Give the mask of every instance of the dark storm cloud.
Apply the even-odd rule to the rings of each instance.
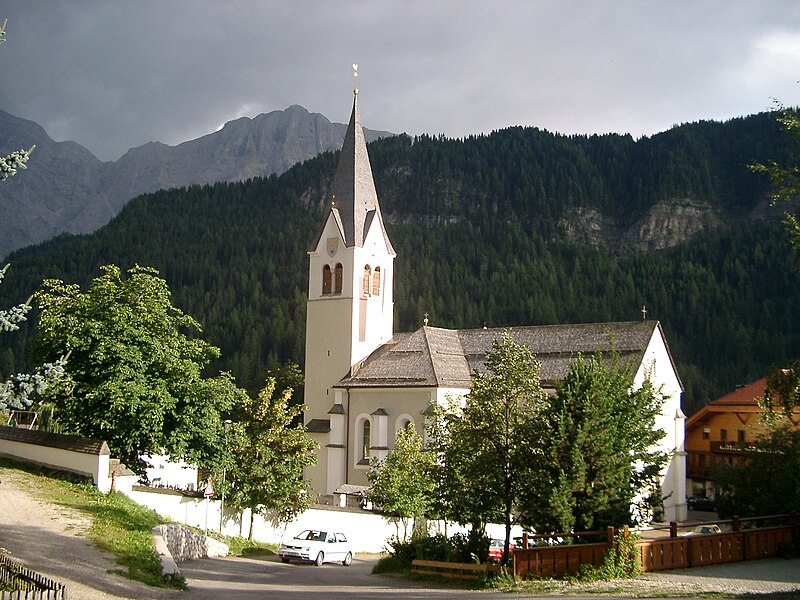
[[[533,125],[565,133],[614,131],[648,135],[685,121],[728,118],[768,109],[772,98],[797,105],[800,74],[800,5],[792,0],[749,2],[723,1],[621,2],[548,0],[508,2],[463,1],[341,2],[191,1],[28,1],[9,4],[0,18],[8,17],[7,42],[0,50],[0,109],[42,124],[53,138],[77,140],[103,159],[115,159],[131,147],[155,140],[173,144],[211,132],[229,120],[300,104],[337,122],[348,119],[352,62],[360,62],[361,116],[367,128],[461,136],[518,124]]]

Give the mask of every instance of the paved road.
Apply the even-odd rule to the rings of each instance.
[[[477,593],[462,590],[434,589],[408,582],[372,575],[371,571],[377,559],[373,556],[357,556],[350,567],[334,564],[327,564],[320,567],[298,563],[283,564],[276,557],[203,559],[181,563],[180,567],[189,585],[187,600],[218,600],[222,598],[252,599],[277,598],[289,600],[315,598],[328,600],[410,599],[430,600],[436,598],[456,599],[461,598],[474,598]]]
[[[361,556],[355,559],[351,567],[332,564],[319,567],[295,563],[283,564],[276,557],[203,559],[180,564],[190,586],[185,600],[202,600],[276,598],[292,600],[314,598],[338,600],[404,599],[421,600],[443,599],[448,600],[500,597],[491,591],[473,591],[458,589],[436,589],[420,584],[371,575],[371,569],[378,558]],[[700,593],[725,593],[738,595],[795,590],[800,590],[800,560],[767,559],[759,561],[647,574],[631,582],[599,583],[600,590],[617,589],[619,594],[598,593],[596,586],[587,586],[583,589],[560,590],[572,596],[596,599],[630,597],[648,597],[668,594],[674,597],[695,597]],[[514,599],[553,597],[521,594],[513,594]]]

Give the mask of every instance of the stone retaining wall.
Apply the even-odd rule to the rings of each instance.
[[[193,531],[178,524],[164,524],[153,528],[153,534],[162,536],[174,560],[178,562],[200,558],[222,556],[227,556],[229,549],[227,545],[219,541]]]

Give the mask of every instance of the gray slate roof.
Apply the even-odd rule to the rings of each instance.
[[[94,455],[109,455],[110,451],[106,441],[71,435],[67,435],[0,425],[0,439],[68,450]]]
[[[664,337],[658,320],[630,322],[536,326],[485,329],[453,330],[425,326],[413,332],[396,334],[392,340],[375,351],[336,386],[345,388],[366,387],[431,387],[470,388],[473,373],[484,370],[485,357],[492,349],[492,342],[508,330],[515,342],[524,344],[531,349],[541,363],[540,376],[543,386],[550,387],[568,373],[569,363],[580,354],[586,356],[610,350],[610,336],[622,361],[640,364],[655,329]]]
[[[353,107],[332,186],[333,203],[331,210],[340,228],[347,247],[363,246],[365,235],[374,220],[378,220],[388,251],[394,255],[394,250],[387,235],[383,222],[359,113],[356,94],[354,98]],[[318,246],[321,234],[321,230],[310,249],[313,252]]]

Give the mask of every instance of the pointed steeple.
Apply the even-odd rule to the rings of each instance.
[[[372,222],[377,218],[389,251],[395,254],[386,234],[383,224],[365,139],[358,109],[358,91],[354,89],[354,101],[351,115],[333,182],[332,192],[335,205],[332,209],[339,213],[345,239],[346,247],[363,246],[365,236]]]

